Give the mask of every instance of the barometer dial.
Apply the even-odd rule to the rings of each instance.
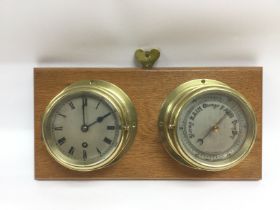
[[[167,150],[175,159],[184,164],[195,168],[214,171],[226,169],[232,167],[241,161],[249,152],[256,138],[256,121],[254,113],[248,101],[236,91],[223,83],[212,80],[194,80],[180,86],[171,93],[167,98],[161,111],[159,123],[164,145]]]

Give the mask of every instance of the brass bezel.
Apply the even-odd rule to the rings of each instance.
[[[137,117],[135,108],[132,102],[125,92],[115,85],[111,83],[101,80],[84,80],[73,83],[64,89],[57,95],[52,99],[46,108],[42,120],[42,137],[48,151],[51,156],[60,164],[69,169],[80,171],[91,171],[100,169],[111,165],[121,158],[121,157],[128,149],[132,144],[134,140],[136,134],[137,126]],[[51,137],[51,132],[49,127],[52,113],[57,106],[67,97],[74,95],[81,95],[86,94],[98,96],[102,98],[108,102],[117,112],[119,116],[122,127],[120,130],[120,139],[115,149],[110,156],[98,162],[90,164],[81,164],[77,161],[69,158],[59,153],[56,145]]]
[[[175,160],[184,165],[197,169],[212,171],[226,170],[240,163],[249,153],[252,148],[256,138],[257,130],[257,124],[255,115],[251,105],[239,92],[231,88],[227,85],[219,81],[207,79],[195,79],[180,85],[169,94],[162,105],[159,117],[159,128],[164,148]],[[210,93],[213,92],[219,92],[230,95],[238,101],[244,112],[249,125],[247,135],[245,142],[239,151],[227,160],[211,163],[197,159],[186,153],[182,148],[178,139],[176,129],[180,112],[184,105],[191,101],[199,95]]]

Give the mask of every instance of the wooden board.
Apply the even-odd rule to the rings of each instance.
[[[236,68],[232,67],[230,68],[195,68],[155,69],[151,70],[135,69],[125,69],[77,68],[35,68],[34,73],[35,120],[35,178],[38,179],[211,179],[209,180],[217,179],[221,180],[226,179],[249,179],[256,180],[261,179],[262,173],[262,67],[250,67]],[[218,172],[209,172],[196,170],[182,166],[173,160],[165,151],[160,143],[160,139],[157,124],[157,120],[161,105],[167,95],[176,87],[180,84],[190,80],[200,78],[215,79],[223,82],[242,93],[252,105],[256,113],[258,126],[257,140],[252,150],[245,160],[237,166],[229,170]],[[135,141],[130,149],[117,164],[108,168],[93,172],[78,172],[67,169],[55,162],[53,158],[48,154],[41,138],[41,118],[45,108],[51,99],[69,84],[79,80],[97,80],[99,79],[108,81],[115,84],[125,91],[132,100],[136,108],[138,116],[138,129]]]

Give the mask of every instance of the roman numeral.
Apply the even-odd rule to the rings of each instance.
[[[66,139],[67,138],[63,137],[59,139],[58,142],[59,145],[63,145],[65,143]]]
[[[115,126],[107,126],[107,130],[115,130]]]
[[[106,137],[105,137],[103,141],[108,144],[111,144],[112,142],[112,140]]]
[[[69,106],[70,106],[72,110],[76,108],[75,107],[72,101],[70,103],[69,101]]]
[[[100,100],[96,106],[96,108],[97,110],[101,102]]]
[[[87,158],[87,151],[85,150],[83,150],[83,160],[86,160]]]
[[[87,106],[87,98],[85,97],[83,97],[83,106]]]
[[[66,115],[60,114],[62,113],[58,113],[56,114],[62,117],[66,118]]]
[[[63,129],[63,127],[59,126],[61,127],[54,127],[54,130],[58,131],[62,131]]]
[[[102,154],[98,147],[96,147],[96,149],[100,156],[102,156]]]
[[[75,150],[73,146],[72,145],[68,152],[71,156],[72,155],[74,154],[74,150]]]

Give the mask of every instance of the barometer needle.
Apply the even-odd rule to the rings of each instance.
[[[197,140],[197,141],[201,146],[204,142],[204,139],[213,131],[218,129],[218,125],[226,118],[227,114],[226,113],[214,124],[215,125],[210,127],[210,128],[204,136],[204,137]]]
[[[213,128],[218,127],[219,124],[226,118],[227,114],[226,112],[221,119],[220,117],[220,119],[213,127]]]

